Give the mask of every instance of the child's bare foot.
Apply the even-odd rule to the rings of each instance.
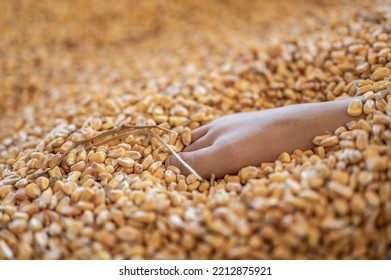
[[[313,147],[312,140],[315,136],[334,130],[339,127],[354,119],[346,113],[350,98],[345,100],[317,103],[295,105],[255,112],[234,114],[222,117],[206,125],[196,129],[192,133],[192,143],[178,154],[204,178],[210,178],[213,172],[218,179],[227,174],[237,173],[241,168],[251,165],[257,166],[264,162],[274,161],[282,152],[291,152],[295,149],[308,149]],[[188,174],[188,170],[181,165],[175,157],[170,156],[165,165],[173,165],[179,167],[184,174]]]

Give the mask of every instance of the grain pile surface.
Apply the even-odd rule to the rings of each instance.
[[[391,95],[378,99],[375,95],[391,89],[391,1],[249,1],[243,6],[241,1],[116,1],[16,1],[0,1],[0,200],[0,259],[383,259],[391,254]],[[33,174],[53,166],[70,144],[117,126],[125,121],[134,125],[157,125],[176,131],[176,136],[157,129],[153,130],[180,152],[188,143],[189,131],[225,114],[266,109],[292,104],[324,101],[358,95],[366,102],[351,104],[350,113],[366,112],[366,118],[315,138],[316,149],[284,153],[274,162],[243,168],[238,174],[211,181],[196,179],[194,175],[184,176],[174,167],[165,167],[164,163],[169,153],[155,138],[142,134],[92,147],[80,146],[74,148],[59,165],[47,174],[35,178]]]

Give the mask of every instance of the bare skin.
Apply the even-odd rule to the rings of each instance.
[[[273,162],[283,152],[291,152],[295,149],[309,150],[314,147],[312,140],[315,136],[334,131],[338,127],[346,125],[350,121],[357,119],[348,115],[347,110],[351,99],[335,101],[294,105],[254,112],[236,114],[224,116],[192,131],[192,143],[178,155],[190,165],[204,178],[210,178],[213,172],[217,179],[227,174],[235,174],[242,168],[249,165],[258,166],[263,162]],[[165,164],[179,167],[184,175],[189,173],[174,156],[170,156]]]

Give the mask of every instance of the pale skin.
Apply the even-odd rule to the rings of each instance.
[[[306,150],[314,147],[312,140],[315,136],[332,132],[337,128],[345,125],[350,121],[359,119],[361,117],[352,117],[347,114],[347,109],[352,99],[347,99],[327,102],[292,105],[278,108],[246,113],[239,113],[221,117],[192,131],[192,143],[183,150],[179,155],[182,159],[195,169],[202,177],[208,179],[214,174],[216,178],[221,178],[227,174],[235,174],[242,168],[248,166],[258,166],[263,162],[274,162],[282,152],[290,153],[297,149]],[[178,167],[185,176],[190,173],[175,157],[170,156],[165,165],[173,165]]]

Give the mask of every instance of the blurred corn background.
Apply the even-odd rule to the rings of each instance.
[[[199,1],[91,1],[79,0],[57,1],[1,0],[0,8],[0,259],[384,259],[391,254],[391,97],[375,100],[373,94],[391,88],[391,18],[390,1],[309,1],[233,1],[229,0]],[[70,144],[114,127],[126,120],[137,125],[159,125],[177,132],[174,136],[161,131],[156,132],[179,152],[188,144],[189,131],[225,114],[273,108],[291,104],[325,101],[343,97],[366,94],[369,101],[364,110],[368,117],[313,140],[318,145],[312,150],[284,153],[273,162],[243,168],[239,173],[216,180],[197,180],[194,175],[183,176],[176,167],[165,167],[164,162],[170,153],[152,138],[139,135],[88,149],[82,146],[74,148],[61,163],[47,174],[34,178],[34,174],[53,166]]]

